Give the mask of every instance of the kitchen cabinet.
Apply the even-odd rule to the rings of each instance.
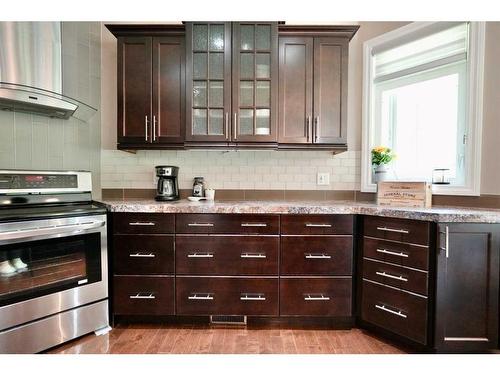
[[[349,41],[356,31],[357,27],[332,28],[308,26],[301,27],[284,25],[280,27],[279,48],[279,104],[278,141],[281,148],[297,148],[318,147],[345,148],[347,141],[347,85],[348,63],[348,47]]]
[[[437,263],[435,333],[435,348],[439,351],[482,351],[498,348],[499,298],[499,278],[500,224],[469,224],[445,223],[439,225]]]
[[[187,87],[186,140],[189,145],[222,146],[237,143],[243,145],[275,143],[277,139],[277,115],[275,111],[277,100],[277,22],[261,23],[201,23],[191,22],[186,25],[187,51]]]
[[[185,42],[183,25],[158,25],[157,27],[108,25],[108,29],[118,38],[117,67],[118,75],[117,84],[118,88],[117,139],[119,149],[176,148],[183,147],[185,126]]]

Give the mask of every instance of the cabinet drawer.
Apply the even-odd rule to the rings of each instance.
[[[377,238],[399,241],[416,244],[425,245],[429,245],[429,229],[430,225],[428,222],[411,220],[380,217],[366,216],[364,219],[364,235]]]
[[[114,293],[113,291],[114,300],[113,305],[115,314],[132,315],[174,315],[174,277],[168,276],[114,276]]]
[[[115,234],[151,234],[174,233],[174,215],[155,213],[113,213],[113,230]]]
[[[114,242],[113,254],[114,264],[114,273],[121,275],[173,274],[174,272],[174,236],[170,235],[114,235]]]
[[[352,236],[327,237],[319,236],[304,236],[294,237],[282,237],[281,251],[281,275],[352,275],[352,257],[353,249]]]
[[[280,278],[280,316],[318,316],[341,317],[351,316],[351,310],[352,278],[323,278]]]
[[[363,256],[384,261],[404,266],[411,267],[423,270],[428,270],[429,256],[429,252],[428,247],[417,246],[412,244],[394,242],[372,238],[364,237]]]
[[[231,214],[178,214],[176,217],[176,233],[195,233],[248,234],[279,234],[279,215],[263,215]]]
[[[423,295],[427,295],[428,287],[428,276],[427,272],[414,270],[364,258],[363,263],[363,278],[369,279],[381,283]]]
[[[420,343],[426,344],[427,338],[427,299],[388,287],[365,281],[363,281],[362,292],[362,297],[361,316],[364,321],[369,322],[390,331]]]
[[[278,278],[269,279],[257,278],[228,278],[206,277],[176,277],[176,291],[177,315],[211,315],[215,314],[234,315],[267,316],[277,316],[279,311],[278,302]]]
[[[279,237],[255,236],[176,236],[176,274],[205,275],[278,275],[279,269]]]
[[[303,234],[316,235],[339,234],[353,234],[353,215],[281,215],[281,233],[295,235]]]

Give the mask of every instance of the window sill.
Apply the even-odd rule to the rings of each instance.
[[[480,192],[478,188],[475,189],[471,187],[465,187],[446,185],[448,186],[442,186],[432,185],[432,195],[440,195],[463,196],[480,196]],[[377,193],[376,184],[368,184],[361,187],[361,192]]]

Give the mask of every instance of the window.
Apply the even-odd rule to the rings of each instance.
[[[391,164],[392,178],[402,180],[422,180],[431,181],[433,169],[449,169],[450,185],[433,186],[433,192],[439,194],[478,195],[480,178],[480,155],[482,115],[482,70],[484,43],[484,23],[460,22],[413,23],[364,43],[364,103],[363,110],[362,191],[376,191],[373,181],[370,151],[373,147],[381,145],[391,147],[398,156]]]

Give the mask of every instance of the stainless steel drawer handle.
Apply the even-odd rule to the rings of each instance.
[[[267,227],[267,223],[241,223],[241,227]]]
[[[319,254],[307,253],[303,255],[305,255],[305,259],[330,259],[332,258],[331,255],[325,254],[323,253]]]
[[[397,233],[408,234],[409,232],[408,230],[402,229],[398,229],[383,227],[377,227],[377,230],[381,231]]]
[[[265,295],[263,294],[252,294],[242,293],[240,296],[240,300],[245,301],[265,301],[266,299]]]
[[[132,226],[154,226],[157,224],[153,222],[130,222],[129,225]]]
[[[240,259],[241,258],[263,259],[267,257],[265,253],[243,253],[240,255]]]
[[[409,255],[403,252],[395,252],[384,249],[377,249],[376,251],[380,253],[382,253],[395,256],[407,258],[409,257]]]
[[[211,293],[192,293],[192,294],[188,296],[188,300],[213,300],[214,298],[213,294]]]
[[[133,254],[129,254],[129,257],[134,258],[155,258],[155,254],[151,253],[146,254],[144,253],[135,253]]]
[[[406,319],[407,317],[408,316],[400,311],[398,311],[388,308],[384,305],[378,305],[376,304],[375,306],[376,308],[389,313]]]
[[[212,227],[215,225],[212,223],[188,223],[188,226],[191,227]]]
[[[306,223],[305,225],[306,227],[321,228],[330,228],[333,226],[330,224],[318,224],[310,223]]]
[[[151,293],[147,295],[138,293],[139,294],[129,296],[130,299],[155,299],[156,297]]]
[[[212,253],[191,253],[186,256],[189,258],[213,258],[214,256],[214,254]]]
[[[329,301],[330,299],[330,297],[322,294],[308,294],[304,295],[304,300],[307,301]]]
[[[407,282],[408,280],[408,278],[406,278],[400,275],[398,276],[392,275],[385,272],[376,272],[377,275],[388,278],[400,281]]]

